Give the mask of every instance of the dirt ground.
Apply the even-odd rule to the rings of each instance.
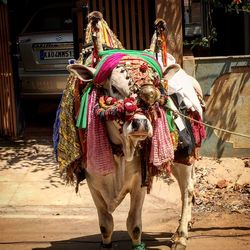
[[[81,209],[81,202],[70,203],[69,209],[65,212],[67,204],[42,204],[42,196],[49,198],[53,190],[60,188],[63,184],[53,158],[51,138],[35,138],[27,140],[21,140],[10,143],[4,140],[0,139],[0,171],[1,175],[0,184],[3,188],[5,184],[11,189],[13,175],[21,175],[22,169],[27,169],[25,176],[29,175],[29,182],[32,175],[39,174],[40,181],[32,182],[33,187],[45,183],[39,190],[41,196],[29,200],[30,196],[18,202],[14,200],[17,190],[9,202],[5,202],[4,189],[0,188],[0,248],[5,250],[12,249],[48,249],[52,250],[61,249],[82,249],[91,250],[98,249],[99,232],[96,214],[91,206],[84,212],[85,207]],[[196,177],[197,181],[195,193],[195,201],[193,209],[193,224],[190,234],[187,250],[245,250],[250,249],[250,163],[249,158],[242,159],[236,158],[227,158],[215,159],[204,157],[196,163]],[[174,179],[170,177],[155,180],[151,194],[146,197],[143,212],[143,239],[147,245],[148,249],[169,249],[170,245],[169,239],[176,228],[179,217],[180,207],[180,197],[178,187]],[[126,231],[125,224],[129,200],[127,198],[114,214],[115,220],[114,249],[128,250],[129,241]],[[81,189],[84,195],[88,185],[82,184]],[[76,214],[80,211],[82,213],[80,217]]]

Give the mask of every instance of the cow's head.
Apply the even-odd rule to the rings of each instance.
[[[76,75],[83,81],[93,81],[94,86],[97,87],[100,94],[98,97],[99,104],[97,112],[105,121],[110,140],[117,145],[122,145],[124,155],[127,161],[132,160],[136,148],[139,142],[144,140],[153,136],[153,123],[159,114],[158,109],[158,104],[161,99],[161,95],[159,89],[161,77],[161,68],[153,58],[147,55],[140,57],[115,53],[100,62],[96,69],[79,64],[68,65],[68,70]]]

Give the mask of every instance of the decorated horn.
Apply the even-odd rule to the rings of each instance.
[[[155,53],[159,52],[158,51],[158,47],[157,49],[158,45],[157,47],[159,37],[161,34],[161,33],[165,31],[167,27],[166,24],[165,20],[161,19],[162,18],[157,18],[154,23],[154,29],[155,29],[152,39],[151,38],[150,51],[151,51]]]
[[[92,34],[92,38],[94,45],[95,49],[96,47],[97,53],[103,51],[102,42],[101,34],[102,28],[101,21],[103,18],[103,14],[97,11],[92,11],[88,16],[88,20],[91,25]]]
[[[159,32],[162,32],[166,30],[167,28],[167,26],[165,20],[160,18],[157,18],[154,23],[155,27],[155,30]]]
[[[153,37],[151,41],[150,50],[154,53],[156,54],[157,61],[158,59],[158,53],[161,53],[161,58],[162,64],[165,68],[167,65],[167,45],[165,32],[167,28],[167,26],[165,20],[158,18],[154,23],[155,31]]]

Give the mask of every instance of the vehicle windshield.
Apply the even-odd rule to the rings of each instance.
[[[72,30],[72,16],[71,9],[70,7],[66,7],[64,8],[48,8],[40,10],[33,18],[28,26],[25,31],[29,33],[33,32],[37,32],[58,31],[67,31]]]

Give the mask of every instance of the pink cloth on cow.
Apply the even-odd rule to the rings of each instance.
[[[123,53],[117,53],[110,56],[105,56],[99,64],[98,64],[95,72],[93,82],[94,80],[94,84],[100,85],[102,83],[108,78],[112,71],[118,64],[123,56],[127,55]]]
[[[166,120],[166,116],[164,111],[161,107],[160,110],[161,116],[157,119],[154,127],[154,131],[152,139],[151,149],[150,156],[150,163],[151,163],[155,166],[160,166],[165,163],[168,163],[169,161],[174,159],[174,151],[173,147],[170,133]]]
[[[113,157],[112,151],[105,128],[105,126],[98,116],[96,116],[94,110],[96,102],[96,91],[97,90],[93,89],[90,95],[88,107],[88,122],[87,145],[87,168],[89,172],[95,173],[99,175],[106,175],[113,172],[115,168],[115,165]]]
[[[198,122],[191,120],[192,131],[195,139],[196,145],[198,147],[200,147],[203,140],[206,139],[206,132],[205,127],[202,123],[202,120],[198,112],[199,111],[195,111],[190,114],[191,118],[192,118],[198,121]]]

